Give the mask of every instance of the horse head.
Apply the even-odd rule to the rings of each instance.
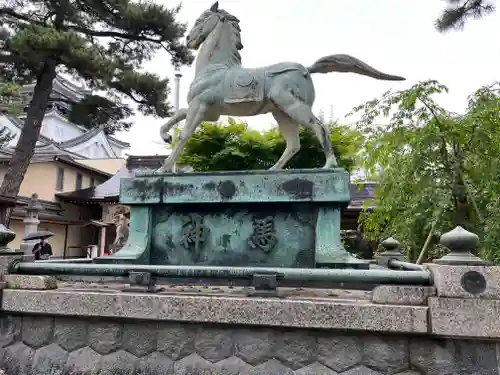
[[[222,9],[219,9],[217,1],[210,8],[202,13],[198,18],[186,38],[186,43],[187,47],[195,50],[199,49],[201,45],[216,28],[219,23],[229,22],[229,23],[234,34],[234,41],[238,50],[242,49],[240,34],[239,19]]]

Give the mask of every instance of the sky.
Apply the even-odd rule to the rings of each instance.
[[[353,1],[327,0],[219,0],[219,6],[239,18],[244,48],[241,52],[244,67],[257,67],[285,61],[296,62],[309,66],[321,57],[332,54],[349,54],[386,73],[405,76],[406,82],[387,82],[353,74],[340,73],[318,74],[313,75],[316,92],[316,101],[313,108],[315,113],[324,112],[327,118],[332,114],[334,118],[349,123],[345,116],[353,107],[379,96],[388,89],[401,90],[408,88],[422,80],[435,79],[449,87],[450,93],[439,98],[439,103],[449,110],[462,113],[466,107],[467,97],[480,87],[500,79],[500,44],[497,39],[500,34],[500,12],[482,20],[469,22],[463,31],[457,31],[441,34],[434,29],[434,21],[445,6],[442,0],[357,0]],[[169,152],[159,138],[159,127],[167,120],[137,115],[130,131],[117,134],[118,138],[131,143],[130,155],[163,155]],[[174,70],[170,63],[170,58],[166,52],[159,54],[145,66],[147,70],[171,79],[172,91],[170,101],[174,103]],[[189,30],[200,14],[212,5],[212,1],[198,0],[186,0],[182,5],[179,20],[187,23]],[[194,66],[181,68],[180,106],[185,108],[188,87],[194,76]],[[276,124],[270,114],[251,117],[241,118],[255,129],[264,130]],[[178,0],[156,0],[171,8],[179,4]]]

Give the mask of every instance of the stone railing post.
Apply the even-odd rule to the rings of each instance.
[[[433,263],[443,265],[483,265],[481,266],[491,265],[491,263],[480,258],[472,254],[473,250],[479,246],[479,238],[477,235],[466,230],[459,225],[455,229],[442,235],[440,239],[440,244],[450,250],[450,252],[439,259],[434,260]]]
[[[377,265],[382,266],[388,268],[390,260],[407,261],[407,259],[401,250],[401,244],[395,238],[390,237],[382,241],[380,245],[384,248],[383,252],[375,256],[375,258]]]
[[[500,316],[494,312],[500,310],[500,268],[476,256],[472,252],[479,244],[479,237],[459,226],[454,229],[442,235],[439,244],[449,249],[449,253],[431,263],[424,265],[431,271],[437,295],[428,298],[430,330],[431,334],[453,337],[482,337],[487,338],[500,336]]]
[[[16,236],[15,232],[6,227],[2,224],[0,224],[0,282],[3,283],[5,279],[5,275],[11,262],[15,260],[23,260],[23,251],[16,251],[7,246],[8,244],[14,240]],[[0,289],[2,289],[4,285],[0,285]]]
[[[38,231],[39,219],[39,214],[43,209],[40,203],[38,195],[39,194],[33,193],[31,199],[26,208],[26,216],[23,220],[24,226],[25,224],[24,235],[26,236],[31,233]],[[32,250],[34,246],[39,240],[22,240],[20,248],[24,253],[26,255],[32,255]]]

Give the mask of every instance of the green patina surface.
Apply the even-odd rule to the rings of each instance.
[[[122,179],[121,186],[120,201],[124,204],[168,203],[175,204],[200,203],[222,203],[226,202],[241,203],[281,202],[333,202],[346,204],[350,201],[349,190],[349,175],[345,170],[341,169],[325,170],[262,171],[203,173],[192,173],[180,175],[172,174],[161,176],[141,177]]]
[[[135,206],[131,209],[130,216],[130,228],[128,240],[124,247],[114,254],[109,256],[95,259],[96,263],[116,263],[139,264],[149,264],[151,257],[151,238],[153,226],[152,216],[153,208],[151,205],[144,205],[140,206]]]
[[[153,264],[244,266],[294,267],[314,267],[315,209],[309,204],[293,204],[253,203],[252,206],[244,204],[214,207],[210,205],[190,205],[181,211],[175,206],[169,206],[158,210],[155,219],[152,260]]]
[[[187,265],[293,267],[313,268],[318,267],[345,267],[364,268],[368,266],[354,259],[344,250],[340,240],[340,211],[349,203],[349,174],[341,169],[325,170],[260,171],[246,172],[197,173],[130,178],[122,180],[120,201],[131,206],[130,237],[124,248],[112,256],[101,258],[98,262],[115,263],[145,263],[163,265]]]

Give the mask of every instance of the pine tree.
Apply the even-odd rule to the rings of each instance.
[[[170,54],[172,63],[176,66],[192,63],[192,55],[180,41],[186,30],[185,25],[177,21],[179,7],[170,10],[149,0],[137,2],[129,0],[31,0],[24,2],[17,0],[0,0],[0,18],[3,28],[0,33],[0,76],[10,83],[36,82],[31,102],[27,109],[23,128],[14,154],[0,189],[0,195],[16,197],[33,154],[52,89],[53,81],[57,74],[64,73],[84,81],[93,92],[102,92],[103,96],[93,95],[74,105],[72,118],[83,124],[101,123],[105,125],[128,126],[122,120],[131,115],[133,110],[123,99],[131,100],[141,112],[147,115],[169,116],[171,108],[167,102],[169,80],[141,70],[144,63],[152,59],[156,52],[164,50]],[[0,222],[8,226],[10,212],[6,209],[0,209]]]
[[[478,19],[482,18],[486,15],[490,14],[496,10],[492,0],[445,0],[448,4],[440,17],[436,21],[436,28],[441,32],[445,32],[454,29],[462,29],[469,19]]]

